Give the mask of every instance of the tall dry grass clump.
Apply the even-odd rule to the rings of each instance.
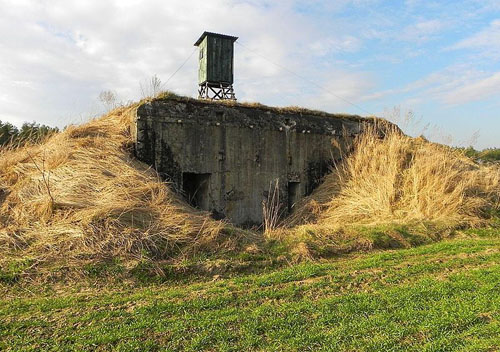
[[[274,231],[278,226],[283,213],[282,204],[280,200],[280,192],[279,179],[270,182],[270,184],[267,198],[262,202],[263,214],[263,220],[264,234]]]
[[[161,180],[155,172],[131,156],[132,139],[129,130],[137,105],[117,109],[105,116],[78,127],[74,126],[52,136],[43,143],[0,152],[0,250],[4,253],[19,253],[45,261],[60,259],[89,259],[115,257],[137,257],[167,258],[177,253],[207,247],[214,248],[223,244],[219,240],[224,227],[223,223],[213,220],[206,214],[189,207]]]
[[[380,136],[376,125],[368,128],[356,141],[354,151],[325,178],[324,182],[312,195],[301,203],[297,212],[291,219],[291,225],[309,222],[330,226],[361,225],[372,225],[394,223],[436,222],[446,226],[475,225],[482,223],[490,216],[492,210],[499,208],[500,190],[500,167],[493,165],[478,165],[464,155],[461,151],[442,145],[431,143],[422,138],[412,138],[403,134],[396,128],[387,130],[383,139]]]

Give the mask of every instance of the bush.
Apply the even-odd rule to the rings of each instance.
[[[465,154],[466,155],[471,158],[485,161],[492,162],[500,161],[500,149],[498,148],[488,148],[481,151],[476,151],[473,147],[469,147],[464,150]]]

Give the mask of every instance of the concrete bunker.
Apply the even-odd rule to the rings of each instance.
[[[372,121],[358,116],[329,114],[301,109],[281,109],[255,105],[216,103],[186,98],[168,97],[147,102],[138,108],[134,130],[136,139],[135,150],[137,158],[154,167],[162,177],[174,183],[175,187],[181,191],[192,206],[211,212],[215,218],[226,218],[236,225],[245,226],[262,224],[262,203],[268,195],[270,184],[278,179],[281,207],[285,214],[292,211],[299,200],[313,191],[334,161],[339,159],[350,148],[353,138],[361,132],[365,123]]]

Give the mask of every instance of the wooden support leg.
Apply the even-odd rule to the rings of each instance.
[[[219,86],[212,86],[207,83],[203,83],[205,84],[200,85],[198,91],[198,99],[223,100],[236,100],[234,92],[232,85],[227,86],[227,85],[220,84]]]

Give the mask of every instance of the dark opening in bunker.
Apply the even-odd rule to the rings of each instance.
[[[300,182],[290,182],[289,180],[288,185],[288,212],[292,211],[293,206],[300,198],[299,188]]]
[[[209,182],[211,174],[207,173],[194,173],[184,172],[183,175],[183,190],[186,197],[189,203],[194,207],[205,210],[209,210]]]

